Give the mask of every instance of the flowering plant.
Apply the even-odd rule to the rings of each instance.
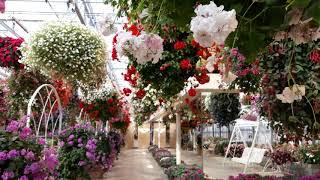
[[[103,39],[99,37],[99,35],[91,31],[84,26],[66,23],[48,23],[41,30],[32,35],[31,39],[23,45],[22,51],[23,57],[22,62],[35,69],[41,70],[45,74],[50,75],[54,74],[64,78],[65,79],[70,82],[84,88],[97,87],[102,83],[105,78],[106,69],[106,56],[105,45]]]
[[[111,128],[113,128],[121,130],[122,133],[125,133],[131,122],[130,119],[130,114],[128,109],[123,108],[122,111],[121,116],[113,118],[111,118],[111,120],[109,122],[111,126]]]
[[[17,179],[25,180],[30,179],[44,179],[53,178],[57,175],[56,168],[58,164],[57,156],[56,152],[52,149],[44,148],[43,144],[38,143],[35,138],[30,128],[25,127],[25,119],[18,121],[11,121],[7,127],[5,131],[0,131],[0,173],[2,180]]]
[[[150,63],[140,64],[131,59],[130,65],[134,66],[139,74],[139,82],[142,87],[147,87],[150,83],[152,88],[157,90],[159,92],[159,96],[166,100],[167,100],[176,95],[185,88],[185,83],[189,77],[197,77],[198,81],[202,84],[209,82],[209,78],[205,72],[200,70],[197,64],[200,59],[196,52],[199,50],[199,44],[193,43],[190,39],[190,34],[185,32],[180,31],[172,27],[167,26],[163,26],[163,28],[158,34],[165,40],[163,43],[163,51],[161,60],[157,63]]]
[[[20,46],[24,40],[21,38],[16,39],[9,37],[3,37],[5,38],[0,37],[0,67],[11,67],[15,69],[20,69],[24,67],[23,65],[18,62],[21,56],[21,53],[19,49]]]
[[[101,120],[105,122],[112,119],[111,118],[119,117],[118,116],[122,107],[122,103],[121,100],[116,92],[112,90],[108,89],[101,89],[99,90],[93,91],[88,94],[84,97],[82,97],[82,99],[80,103],[79,104],[80,108],[83,108],[84,112],[86,112],[90,117],[91,118],[97,120]]]
[[[271,158],[273,163],[277,165],[286,165],[284,164],[295,162],[296,160],[293,155],[293,152],[288,151],[284,149],[276,149],[275,151],[271,153]]]
[[[192,18],[191,22],[190,24],[194,39],[203,47],[211,47],[215,43],[220,45],[224,43],[229,34],[234,31],[237,27],[238,23],[236,17],[236,13],[234,9],[230,11],[224,10],[224,6],[222,5],[218,7],[212,0],[209,5],[198,5],[195,10],[196,16]]]
[[[31,97],[34,92],[40,85],[49,83],[50,82],[47,77],[46,77],[39,73],[39,71],[34,71],[20,70],[12,73],[8,80],[8,86],[9,90],[7,98],[8,98],[8,104],[10,107],[9,112],[9,116],[13,118],[19,118],[20,115],[25,113],[27,109],[27,105],[30,97]]]
[[[320,164],[320,145],[318,144],[314,145],[307,146],[301,149],[300,152],[302,156],[302,160],[304,163],[311,164]]]
[[[262,83],[261,81],[262,91],[261,95],[263,110],[263,114],[268,117],[274,130],[280,134],[283,140],[298,140],[304,138],[315,138],[319,135],[320,123],[320,92],[320,73],[319,75],[320,64],[314,61],[314,52],[319,46],[319,40],[297,45],[291,40],[286,39],[282,41],[272,43],[261,56],[260,61],[260,67],[262,76]],[[297,139],[291,139],[291,137],[295,137]]]
[[[172,166],[165,170],[165,173],[168,175],[169,179],[179,179],[184,180],[195,179],[204,180],[206,176],[202,170],[198,167],[194,165],[190,166],[191,165],[186,165],[182,164],[180,165]]]
[[[6,84],[7,84],[5,80],[0,80],[0,126],[1,126],[5,125],[7,118],[8,109],[8,105],[6,100],[6,96],[8,92],[7,92],[8,90],[6,86]]]
[[[114,160],[115,160],[116,156],[120,151],[119,146],[121,140],[118,136],[113,133],[111,135],[107,135],[102,132],[95,136],[94,130],[92,126],[88,124],[84,124],[80,125],[78,124],[74,126],[64,130],[61,134],[60,138],[59,161],[60,159],[59,170],[59,177],[64,179],[69,178],[74,179],[78,177],[89,177],[88,171],[90,171],[90,168],[98,168],[102,169],[106,171],[110,169]]]

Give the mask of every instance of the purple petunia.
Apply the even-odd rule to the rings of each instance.
[[[69,140],[68,145],[73,146],[74,142],[72,141],[70,141]]]
[[[14,177],[14,172],[12,171],[6,171],[8,170],[4,171],[4,172],[1,177],[2,179],[3,180],[9,180],[9,179]]]
[[[24,175],[24,176],[19,177],[18,180],[28,180],[28,177]]]
[[[94,153],[92,153],[87,151],[86,153],[86,157],[90,160],[95,161],[95,157]]]
[[[7,160],[8,156],[7,158],[7,153],[5,152],[0,152],[0,161],[1,161]]]
[[[7,127],[6,130],[8,132],[12,132],[13,133],[18,132],[19,128],[19,122],[17,121],[11,121]]]
[[[68,141],[70,141],[74,139],[74,135],[72,134],[68,137]]]
[[[33,152],[31,151],[27,152],[27,153],[24,157],[26,158],[24,159],[30,160],[34,160],[35,158],[35,156]]]
[[[19,152],[17,150],[13,149],[14,150],[10,150],[7,155],[8,160],[9,159],[12,159],[18,157],[19,156]]]
[[[82,138],[78,138],[78,142],[79,144],[82,143]]]
[[[29,169],[30,169],[31,174],[35,174],[39,172],[40,172],[41,168],[39,164],[40,163],[35,162],[37,163],[33,163],[31,164]]]
[[[46,143],[46,140],[42,138],[39,138],[38,140],[38,144],[43,145],[47,144]]]
[[[59,162],[58,163],[58,159],[57,154],[55,150],[50,148],[51,149],[45,149],[44,152],[44,157],[45,157],[43,162],[46,167],[51,171],[49,172],[54,172],[54,171],[56,168]]]
[[[20,131],[19,138],[21,138],[23,140],[30,136],[32,134],[32,130],[30,128],[26,127],[24,127],[21,132]]]
[[[21,157],[22,156],[25,156],[27,152],[25,149],[22,149],[20,152]]]
[[[87,163],[84,161],[79,161],[78,165],[81,166],[83,166]]]

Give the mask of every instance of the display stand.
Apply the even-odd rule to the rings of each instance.
[[[28,103],[27,112],[27,127],[31,127],[35,133],[37,138],[44,138],[46,142],[49,135],[51,139],[51,146],[55,145],[54,144],[54,138],[58,136],[62,129],[62,121],[63,115],[61,103],[59,96],[56,90],[52,85],[48,84],[44,84],[39,87],[35,91]]]

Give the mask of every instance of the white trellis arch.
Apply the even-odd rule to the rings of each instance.
[[[63,115],[61,103],[59,96],[56,90],[52,85],[48,84],[44,84],[39,86],[31,97],[28,103],[27,112],[27,127],[31,127],[35,133],[37,138],[43,137],[47,143],[49,128],[52,135],[51,147],[53,145],[55,136],[60,134],[62,127],[62,121]],[[58,112],[58,116],[54,116],[54,112]],[[53,112],[53,111],[57,106],[57,111]],[[44,128],[44,132],[43,129],[41,129]],[[40,105],[38,106],[35,105]]]

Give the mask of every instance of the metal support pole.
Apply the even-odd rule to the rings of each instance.
[[[181,115],[179,111],[177,112],[176,113],[176,163],[177,165],[181,164]]]
[[[162,117],[158,122],[158,147],[161,148],[161,142],[160,144],[161,136],[161,127]]]

